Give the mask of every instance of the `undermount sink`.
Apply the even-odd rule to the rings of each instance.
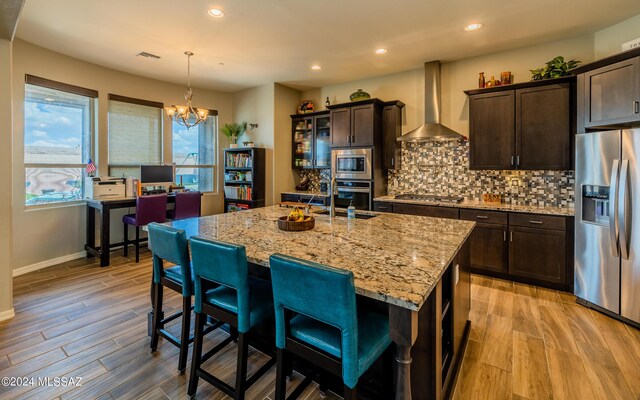
[[[374,215],[360,214],[356,213],[355,218],[358,219],[370,219],[375,217],[378,215]],[[347,212],[341,211],[335,211],[335,216],[343,217],[347,217]],[[330,215],[330,211],[326,210],[322,210],[320,211],[315,211],[314,214],[326,215]]]

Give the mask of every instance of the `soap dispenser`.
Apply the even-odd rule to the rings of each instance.
[[[351,201],[349,206],[347,209],[347,215],[348,219],[355,219],[356,214],[356,210],[354,206],[353,207],[353,202]]]

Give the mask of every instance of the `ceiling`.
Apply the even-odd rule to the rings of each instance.
[[[25,0],[3,0],[0,4],[0,39],[13,40],[14,35],[19,15]]]
[[[122,71],[180,84],[186,83],[186,50],[192,51],[192,86],[231,92],[273,82],[279,82],[298,89],[321,86],[420,67],[426,61],[436,59],[450,61],[594,32],[640,13],[640,0],[542,0],[534,1],[512,0],[405,0],[393,1],[365,0],[235,0],[109,0],[26,0],[17,31],[18,38],[73,57]],[[462,28],[471,22],[480,22],[485,26],[477,32],[467,32]],[[215,19],[206,13],[211,7],[224,10],[225,17]],[[158,61],[136,56],[141,50],[161,56]],[[386,55],[373,54],[379,46],[389,49]],[[322,65],[320,72],[309,69],[312,64]]]

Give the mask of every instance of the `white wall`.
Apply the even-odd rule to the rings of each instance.
[[[446,63],[442,64],[442,123],[454,130],[464,135],[468,135],[468,102],[464,90],[478,88],[478,72],[484,72],[486,78],[490,79],[492,75],[499,79],[500,73],[504,71],[511,71],[515,82],[525,82],[531,80],[531,74],[529,70],[543,66],[545,62],[557,56],[562,56],[566,59],[576,59],[584,63],[593,61],[593,38],[591,34],[543,44]]]
[[[249,137],[254,143],[255,147],[265,147],[265,201],[266,205],[272,205],[274,196],[274,169],[273,167],[275,138],[274,137],[274,113],[275,107],[274,103],[275,93],[275,87],[273,83],[245,90],[233,94],[233,118],[234,122],[258,123],[259,127],[251,132]],[[239,143],[244,139],[240,138]],[[228,144],[223,146],[228,147]]]
[[[14,43],[13,60],[13,76],[14,136],[13,153],[14,165],[21,166],[14,169],[12,182],[13,194],[13,264],[15,269],[81,252],[85,241],[85,205],[51,207],[38,209],[27,209],[24,205],[25,196],[23,163],[24,157],[23,123],[24,83],[25,73],[99,91],[97,126],[98,131],[96,158],[99,174],[106,175],[108,158],[108,94],[111,93],[169,104],[182,104],[185,87],[124,73],[82,61],[18,40]],[[232,99],[230,94],[194,88],[194,106],[219,110],[219,124],[230,122],[232,115]],[[203,197],[203,214],[222,212],[222,184],[217,192]],[[164,156],[166,162],[171,162],[171,125],[165,118],[164,131]],[[121,212],[112,217],[112,241],[118,241],[122,235]],[[219,136],[219,160],[222,155],[222,146],[226,138]],[[222,172],[219,168],[218,183],[222,178]]]
[[[373,97],[386,101],[399,100],[403,101],[406,105],[403,111],[403,120],[402,129],[404,133],[416,128],[424,123],[424,72],[422,68],[386,75],[327,86],[317,89],[309,90],[302,93],[302,98],[312,100],[318,110],[324,109],[327,96],[332,104],[349,102],[349,95],[358,89],[362,89],[367,92]]]
[[[501,71],[511,71],[517,83],[530,80],[530,69],[537,68],[557,55],[561,55],[568,59],[575,58],[585,62],[593,61],[593,39],[591,34],[579,37],[497,53],[442,64],[441,88],[442,94],[442,123],[464,135],[468,135],[468,113],[467,98],[463,90],[477,88],[478,73],[483,71],[488,79],[493,75],[499,78]],[[328,86],[303,92],[301,97],[314,101],[316,107],[323,106],[327,95],[332,103],[349,102],[349,94],[359,89],[366,91],[372,96],[386,101],[399,99],[405,103],[402,128],[403,134],[424,124],[424,69],[421,67],[413,70]]]
[[[300,102],[301,92],[275,83],[274,114],[275,119],[274,124],[274,180],[273,201],[276,205],[280,200],[280,193],[287,191],[295,190],[297,175],[291,167],[292,161],[292,151],[291,114],[294,114],[296,109]]]
[[[12,280],[12,242],[11,223],[12,219],[11,212],[11,186],[7,183],[11,182],[12,162],[12,86],[12,45],[9,41],[0,39],[0,181],[4,183],[4,188],[0,192],[0,232],[0,320],[13,317]]]
[[[635,39],[640,38],[640,15],[638,15],[629,19],[617,24],[594,33],[595,58],[598,59],[615,54],[621,51],[621,44]]]

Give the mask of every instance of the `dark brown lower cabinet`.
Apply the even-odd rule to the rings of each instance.
[[[471,235],[471,268],[474,273],[482,273],[488,271],[508,274],[509,248],[507,237],[508,226],[478,223]]]
[[[470,265],[471,272],[560,290],[573,291],[574,270],[573,237],[573,217],[469,209],[376,201],[373,206],[375,211],[475,221],[476,225],[469,239]]]
[[[566,231],[513,226],[510,228],[509,265],[509,273],[514,276],[531,279],[538,281],[561,284],[565,284],[566,274]]]
[[[459,217],[459,210],[455,208],[435,206],[421,205],[398,203],[393,203],[393,212],[398,213],[412,215],[424,216],[441,218],[458,219]]]
[[[373,210],[379,212],[387,212],[392,213],[393,211],[393,203],[389,202],[374,201],[373,204]]]

